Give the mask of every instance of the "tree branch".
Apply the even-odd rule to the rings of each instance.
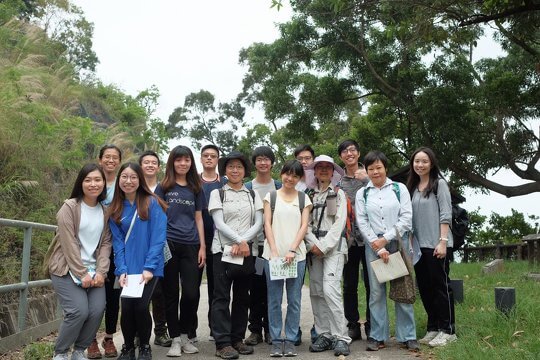
[[[462,20],[459,25],[461,27],[469,26],[470,25],[488,22],[494,20],[510,17],[510,16],[526,12],[536,11],[540,10],[540,4],[536,4],[528,2],[524,5],[509,9],[505,11],[499,13],[486,15],[487,14],[480,14],[474,15],[468,20]]]
[[[522,40],[518,38],[513,34],[503,27],[499,21],[495,21],[496,26],[497,26],[501,33],[505,35],[508,39],[520,47],[527,52],[535,57],[540,57],[540,53],[536,50],[527,44]]]

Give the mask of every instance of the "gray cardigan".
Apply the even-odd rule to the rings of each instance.
[[[437,194],[431,192],[427,198],[415,188],[412,198],[413,220],[413,230],[415,238],[418,243],[420,248],[435,248],[439,242],[440,234],[440,224],[449,224],[451,227],[452,217],[452,211],[450,191],[448,185],[444,179],[439,179]],[[453,247],[453,239],[450,229],[448,232],[448,247]]]

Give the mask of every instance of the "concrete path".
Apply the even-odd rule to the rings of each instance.
[[[187,360],[218,359],[215,356],[215,343],[209,341],[209,330],[207,317],[208,303],[206,284],[201,284],[201,297],[198,314],[199,324],[197,331],[199,342],[196,344],[199,349],[199,354],[182,354],[180,359]],[[309,289],[304,285],[302,293],[302,304],[301,327],[303,332],[302,343],[297,349],[299,355],[294,359],[307,359],[311,360],[322,359],[336,359],[331,351],[319,353],[311,353],[308,349],[310,343],[309,332],[313,323],[313,318],[309,296]],[[350,345],[351,355],[346,359],[368,359],[372,360],[379,359],[410,359],[419,355],[400,348],[395,342],[389,342],[386,348],[382,349],[377,352],[369,352],[365,351],[366,343],[364,334],[363,340],[355,341]],[[255,351],[253,355],[240,356],[240,359],[251,360],[266,359],[270,359],[269,352],[270,350],[269,345],[263,343],[254,347]],[[154,345],[152,336],[151,343],[153,355],[153,359],[175,359],[166,357],[168,349]],[[120,331],[115,334],[114,339],[117,348],[120,349],[123,342],[123,338]],[[286,302],[284,297],[284,310]],[[99,337],[99,343],[103,337]],[[247,331],[246,338],[249,334],[249,331]]]

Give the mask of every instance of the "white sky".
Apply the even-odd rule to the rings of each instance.
[[[98,76],[105,84],[112,83],[133,96],[154,84],[159,88],[161,95],[156,115],[165,121],[175,108],[182,105],[186,95],[204,89],[213,93],[218,101],[226,102],[236,97],[242,87],[242,79],[246,69],[238,65],[238,55],[241,48],[247,47],[254,42],[271,42],[279,36],[275,24],[290,19],[291,11],[286,7],[279,11],[270,8],[271,0],[117,0],[76,0],[73,2],[82,8],[87,19],[94,23],[94,49],[100,61],[96,71]],[[509,215],[511,207],[527,214],[540,214],[540,193],[509,199],[495,193],[486,195],[467,192],[464,207],[469,210],[481,207],[481,213],[488,215],[493,211],[503,215]],[[507,172],[502,172],[494,178],[507,184],[516,184],[520,180]],[[247,111],[247,122],[261,121],[262,111]],[[481,44],[476,51],[477,56],[485,51],[493,51],[493,43]]]

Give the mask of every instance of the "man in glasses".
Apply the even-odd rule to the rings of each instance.
[[[305,170],[313,162],[315,157],[315,153],[313,149],[309,144],[303,144],[296,147],[294,151],[294,156],[302,165]],[[297,191],[305,191],[307,187],[303,177],[298,183],[296,187]]]

